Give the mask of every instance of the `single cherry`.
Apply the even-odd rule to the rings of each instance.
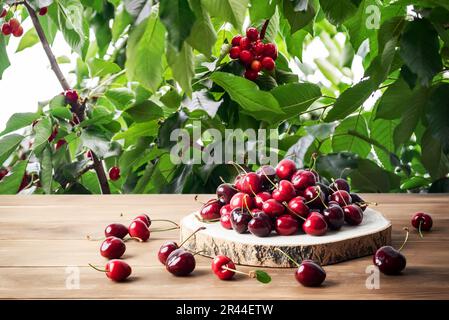
[[[2,26],[1,30],[3,34],[3,35],[7,36],[11,34],[12,33],[12,29],[9,23],[3,23]]]
[[[232,47],[229,52],[229,55],[231,59],[238,59],[240,56],[240,51],[241,53],[240,47],[236,46],[234,47]]]
[[[285,208],[282,203],[279,202],[274,199],[269,199],[264,202],[262,209],[270,218],[276,218],[276,217],[281,215],[285,212]]]
[[[287,236],[292,235],[297,233],[299,228],[299,223],[297,219],[288,214],[284,214],[286,215],[279,216],[276,220],[275,227],[276,232],[280,235]]]
[[[111,259],[119,259],[124,254],[126,250],[126,246],[123,240],[119,238],[111,236],[111,237],[106,238],[101,245],[100,250],[101,255],[106,258]]]
[[[261,180],[259,175],[258,175],[254,172],[250,172],[246,174],[245,174],[241,180],[240,183],[240,190],[245,193],[252,195],[256,194],[261,190],[262,184]]]
[[[349,193],[350,192],[350,188],[349,184],[346,179],[338,178],[340,179],[336,179],[333,183],[329,185],[329,188],[333,191],[343,190]]]
[[[41,17],[42,16],[46,15],[48,11],[48,7],[43,7],[39,9],[38,13]]]
[[[234,36],[231,42],[231,44],[233,47],[241,45],[240,44],[240,42],[242,37],[241,35],[238,35]]]
[[[109,224],[105,229],[105,236],[108,237],[116,237],[122,239],[128,235],[128,229],[125,225],[117,223],[112,223],[114,224]]]
[[[310,211],[309,207],[305,204],[305,199],[299,196],[294,198],[289,201],[287,209],[287,213],[298,219],[299,218],[300,220],[305,219],[307,218],[310,212]]]
[[[217,187],[216,192],[218,199],[222,205],[228,205],[231,199],[238,191],[232,184],[227,183],[223,183]]]
[[[67,90],[64,94],[68,103],[74,103],[78,102],[79,96],[77,91],[75,90]]]
[[[244,74],[244,77],[249,80],[253,81],[257,79],[258,77],[258,72],[251,69],[247,69]]]
[[[222,216],[226,214],[230,214],[232,210],[233,210],[229,204],[222,206],[220,210],[220,216]]]
[[[213,259],[212,264],[212,270],[217,277],[221,280],[230,280],[234,276],[236,267],[232,260],[226,256],[222,255],[218,255]]]
[[[239,208],[245,208],[251,210],[254,206],[254,201],[252,197],[248,194],[242,192],[238,192],[231,198],[230,205],[232,209]]]
[[[200,215],[203,220],[214,220],[220,218],[220,210],[222,206],[222,205],[219,200],[215,199],[211,199],[205,203],[200,210]]]
[[[290,181],[286,180],[281,180],[278,185],[277,189],[275,189],[272,193],[272,198],[279,202],[289,201],[295,197],[296,197],[296,191],[294,186]]]
[[[403,248],[408,239],[409,232],[407,228],[403,228],[406,232],[406,236],[404,241],[400,248],[397,250],[391,246],[384,246],[378,249],[373,257],[373,262],[379,269],[383,273],[387,275],[395,275],[400,274],[402,270],[406,267],[406,259],[404,255],[400,252]]]
[[[150,218],[147,214],[142,214],[138,216],[133,219],[134,220],[139,220],[145,223],[145,224],[148,228],[150,227],[152,222]]]
[[[289,159],[284,159],[280,161],[276,167],[276,175],[281,179],[286,179],[286,180],[290,179],[293,174],[294,174],[296,170],[296,166],[295,162]]]
[[[16,28],[18,29],[13,30],[12,33],[14,37],[21,37],[23,35],[24,31],[23,27],[21,25]]]
[[[231,214],[229,213],[224,213],[226,214],[222,214],[220,218],[220,224],[226,229],[232,229],[231,218]]]
[[[128,229],[129,231],[129,235],[132,237],[144,242],[148,240],[150,237],[150,231],[146,224],[143,221],[139,220],[135,220],[133,221],[132,221]]]
[[[256,72],[260,72],[262,69],[262,63],[258,60],[253,60],[251,64],[251,69]]]
[[[247,38],[251,41],[255,41],[258,40],[259,34],[258,30],[256,28],[252,27],[251,27],[246,30],[246,34]]]
[[[350,195],[347,191],[343,190],[340,190],[336,191],[330,195],[330,200],[336,202],[342,207],[346,206],[352,203],[352,199]]]
[[[171,252],[166,261],[166,269],[171,273],[176,276],[186,276],[190,274],[195,269],[196,263],[194,255],[187,251],[183,249],[176,249],[175,251]]]
[[[305,203],[310,207],[313,208],[322,209],[324,206],[325,201],[324,196],[324,194],[319,187],[315,186],[310,186],[305,189],[303,195],[306,201]]]
[[[311,172],[310,171],[300,170],[298,173],[298,171],[292,176],[291,181],[295,188],[299,190],[304,190],[309,187],[315,185],[316,183],[315,175]]]
[[[272,195],[268,192],[261,192],[257,194],[254,199],[255,206],[260,209],[264,208],[263,207],[263,203],[268,200],[272,198]]]
[[[362,210],[364,212],[368,206],[368,203],[363,200],[359,195],[354,193],[350,193],[351,198],[353,203],[358,205]]]
[[[275,63],[272,57],[264,57],[261,62],[262,67],[267,70],[270,71],[272,71],[275,67]]]
[[[304,232],[310,235],[316,236],[320,236],[324,235],[327,231],[328,226],[325,219],[324,219],[323,215],[317,212],[312,212],[309,216],[305,221],[302,226]]]
[[[59,139],[56,144],[55,149],[56,147],[56,150],[60,149],[61,147],[67,144],[66,140],[64,139]]]
[[[96,270],[101,272],[105,272],[107,277],[114,281],[119,282],[126,280],[131,274],[132,270],[131,268],[125,261],[121,260],[110,260],[106,265],[104,270],[98,268],[89,263],[89,265]]]
[[[118,181],[116,180],[120,179],[120,168],[116,166],[114,166],[110,168],[109,172],[109,176],[110,180],[114,181]]]
[[[230,217],[232,228],[238,233],[245,233],[248,229],[248,224],[249,222],[252,218],[251,213],[245,208],[235,208],[231,213]]]
[[[245,64],[248,65],[253,61],[253,56],[251,52],[247,50],[242,50],[239,55],[240,61]]]
[[[253,212],[253,218],[249,221],[248,226],[248,228],[249,232],[256,236],[260,237],[264,237],[269,236],[272,230],[272,223],[270,217],[262,211],[257,211],[259,212]]]
[[[7,10],[4,8],[2,8],[0,12],[0,18],[4,18],[7,14]]]
[[[334,204],[330,204],[327,208],[323,210],[323,215],[329,228],[332,230],[339,230],[343,225],[345,221],[345,217],[343,209],[336,203]]]
[[[418,212],[414,214],[412,218],[411,223],[414,228],[418,229],[420,236],[423,237],[421,230],[422,231],[430,231],[432,227],[433,223],[433,221],[430,215],[426,213],[422,212]]]
[[[246,50],[250,49],[251,43],[251,41],[246,37],[241,37],[239,44],[240,49],[242,50]]]
[[[346,223],[353,226],[358,225],[362,222],[363,218],[363,212],[359,206],[354,204],[350,204],[352,205],[345,206],[343,207],[344,213],[344,218]]]
[[[259,176],[261,180],[263,189],[265,190],[269,190],[273,185],[276,178],[276,169],[269,165],[262,165],[256,172]]]

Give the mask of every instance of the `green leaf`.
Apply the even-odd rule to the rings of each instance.
[[[230,73],[218,72],[214,72],[210,77],[210,79],[220,86],[230,95],[231,99],[239,103],[245,112],[257,119],[266,121],[272,123],[274,117],[282,116],[285,114],[281,109],[277,101],[271,93],[262,91],[252,82],[240,76],[236,76]]]
[[[402,190],[409,190],[418,188],[426,186],[430,184],[430,181],[427,179],[423,177],[419,176],[414,176],[410,178],[405,180],[401,185],[400,188]]]
[[[277,2],[276,0],[251,0],[251,5],[249,9],[249,13],[251,20],[255,22],[256,21],[268,19],[272,17],[276,10],[276,6]]]
[[[320,5],[326,16],[326,17],[332,24],[337,25],[342,24],[346,20],[357,12],[357,5],[351,0],[320,0]]]
[[[120,67],[116,64],[115,63],[96,58],[92,58],[94,59],[89,60],[88,64],[90,76],[93,77],[103,77],[107,75],[117,73],[121,71]]]
[[[163,117],[163,112],[161,108],[155,103],[149,100],[148,100],[136,105],[135,105],[125,111],[132,117],[135,122],[147,122],[151,120],[159,119],[159,118]]]
[[[443,153],[442,147],[440,141],[434,138],[430,128],[428,128],[423,135],[421,142],[421,146],[422,150],[421,155],[421,161],[424,166],[432,178],[435,180],[446,176],[449,171],[449,159],[447,155]]]
[[[5,176],[0,182],[0,194],[11,195],[17,193],[20,186],[23,178],[26,172],[27,165],[28,161],[18,161],[11,170],[9,175]]]
[[[160,58],[164,55],[165,41],[165,32],[164,27],[157,16],[157,12],[152,12],[150,18],[144,21],[135,28],[130,34],[127,47],[127,58],[126,65],[128,78],[139,82],[150,89],[154,92],[157,90],[162,80],[163,59]]]
[[[114,89],[110,89],[106,91],[105,96],[115,105],[117,109],[122,110],[126,109],[133,101],[135,97],[133,92],[130,89],[126,88],[116,88]]]
[[[306,26],[312,21],[315,16],[315,10],[309,1],[306,8],[296,8],[291,0],[282,0],[283,7],[283,11],[284,17],[288,20],[291,30],[291,34],[295,33]]]
[[[254,272],[257,280],[262,283],[266,284],[271,282],[271,278],[268,273],[264,272],[266,271],[259,270],[255,270]]]
[[[410,70],[417,75],[422,85],[427,86],[431,82],[433,78],[443,67],[439,50],[440,46],[439,42],[438,35],[431,23],[426,19],[418,19],[408,23],[401,38],[400,53],[403,60]]]
[[[8,133],[10,133],[30,125],[36,120],[39,118],[39,114],[35,113],[14,113],[7,122],[6,124],[6,128],[0,133],[0,137]]]
[[[367,159],[358,159],[357,164],[357,168],[350,171],[349,176],[351,180],[351,186],[359,192],[377,192],[375,193],[390,192],[398,188],[400,184],[400,178],[394,174],[383,169],[373,162]]]
[[[23,136],[16,134],[11,134],[0,139],[0,167],[9,157],[17,148],[24,138]]]
[[[212,48],[216,41],[217,37],[216,33],[209,16],[202,4],[200,0],[191,0],[190,3],[191,7],[195,14],[196,19],[189,36],[186,41],[193,48],[204,54],[206,57],[210,57],[212,54]]]
[[[21,39],[17,49],[16,52],[16,53],[24,50],[25,49],[33,46],[39,42],[39,39],[37,33],[34,28],[32,28],[26,32]]]
[[[351,87],[347,89],[339,96],[334,105],[327,115],[325,119],[326,122],[331,122],[340,119],[342,119],[349,115],[359,108],[370,96],[376,88],[376,87],[370,79],[362,81]]]
[[[392,153],[393,155],[395,151],[394,140],[394,130],[398,124],[400,120],[392,120],[376,119],[370,122],[370,138],[376,141],[381,144],[385,148],[380,148],[379,146],[373,145],[375,151],[384,168],[390,171],[394,169],[391,159]]]
[[[158,122],[156,121],[148,121],[150,122],[136,123],[132,124],[128,129],[127,131],[116,134],[113,138],[113,140],[130,139],[135,139],[138,137],[143,137],[147,136],[152,137],[156,136],[158,131]]]
[[[287,47],[288,52],[292,55],[297,57],[298,59],[302,60],[302,56],[304,44],[304,40],[305,38],[308,34],[308,32],[304,30],[299,30],[293,34],[285,36],[285,40]]]
[[[58,118],[69,120],[71,120],[73,116],[72,112],[71,112],[69,107],[57,107],[50,109],[50,114]]]
[[[203,5],[207,8],[208,12],[212,15],[223,19],[231,23],[237,30],[241,29],[244,21],[246,12],[249,2],[249,0],[202,0]]]
[[[6,44],[5,39],[7,39],[3,36],[0,36],[0,80],[2,80],[3,73],[10,65],[10,63],[6,49]]]
[[[35,136],[35,140],[32,149],[38,157],[48,143],[48,139],[52,133],[53,131],[52,123],[51,118],[48,117],[41,119],[34,127]]]
[[[357,168],[358,155],[347,152],[341,152],[339,153],[333,153],[318,157],[316,164],[317,171],[323,176],[330,180],[332,178],[343,176],[349,172],[348,169],[353,169]]]
[[[182,47],[181,51],[177,52],[170,46],[167,49],[167,61],[172,71],[173,78],[177,81],[186,94],[190,97],[192,92],[191,85],[191,81],[195,74],[194,65],[194,57],[192,48],[186,42]]]
[[[128,26],[133,22],[132,16],[126,11],[125,7],[121,7],[117,12],[114,18],[112,28],[111,30],[112,34],[112,41],[116,42],[123,33]]]
[[[40,181],[43,189],[46,194],[51,194],[52,192],[53,173],[52,156],[52,152],[50,146],[47,146],[43,151],[40,158],[40,164],[41,168],[40,175]]]
[[[276,87],[271,91],[272,95],[276,98],[282,110],[285,114],[284,118],[289,118],[298,114],[308,109],[312,103],[321,97],[321,92],[320,88],[316,85],[311,83],[289,83]]]
[[[375,117],[378,118],[390,120],[400,118],[404,112],[409,106],[410,101],[413,97],[413,93],[410,89],[407,83],[400,77],[397,81],[390,85],[380,98]]]
[[[355,153],[362,157],[367,157],[371,150],[371,144],[353,135],[349,135],[349,131],[354,131],[363,136],[368,137],[368,129],[366,121],[363,115],[355,115],[345,119],[336,127],[332,141],[332,147],[333,151],[337,152],[342,151],[346,151]]]
[[[191,9],[187,0],[162,0],[160,3],[160,19],[165,26],[168,33],[168,41],[177,51],[181,50],[183,43],[187,38],[189,36],[196,19],[194,12]]]
[[[426,108],[426,115],[428,122],[428,127],[434,138],[439,141],[442,147],[443,151],[447,154],[449,154],[449,84],[445,83],[439,85],[432,93],[429,100],[428,105]]]
[[[111,145],[110,139],[102,132],[97,130],[91,129],[86,129],[82,131],[80,138],[83,146],[93,151],[99,158],[103,158],[107,154],[110,149]]]
[[[133,194],[143,194],[148,185],[151,181],[152,176],[155,169],[155,165],[150,161],[147,165],[142,176],[139,179],[133,191]]]

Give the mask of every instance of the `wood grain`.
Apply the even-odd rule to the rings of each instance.
[[[407,267],[403,275],[395,277],[380,275],[380,290],[367,289],[365,283],[369,275],[365,269],[372,264],[370,256],[324,267],[328,276],[322,288],[305,288],[297,284],[293,276],[294,269],[268,269],[274,281],[267,285],[260,284],[251,279],[241,276],[230,282],[219,281],[210,271],[210,259],[203,257],[197,258],[197,268],[192,276],[184,278],[176,278],[169,274],[158,261],[156,255],[159,246],[165,241],[178,239],[178,232],[153,233],[151,240],[146,243],[127,242],[126,258],[133,268],[133,274],[129,282],[118,284],[107,280],[104,275],[87,267],[87,262],[102,266],[106,261],[98,253],[100,242],[85,240],[86,235],[101,236],[105,226],[112,222],[128,223],[134,216],[144,212],[149,213],[152,218],[168,218],[179,222],[182,217],[198,209],[199,204],[195,203],[191,195],[111,196],[0,196],[0,299],[32,299],[50,298],[157,299],[321,299],[449,299],[449,195],[393,195],[372,194],[363,196],[369,201],[379,202],[377,209],[393,222],[392,243],[397,247],[402,242],[404,235],[401,227],[408,226],[411,215],[417,211],[426,211],[432,214],[435,228],[421,240],[415,230],[411,232],[410,239],[403,252],[407,258]],[[66,281],[74,270],[79,270],[80,280],[80,289],[66,288]],[[208,195],[201,195],[202,200],[208,200]],[[239,266],[242,271],[251,269]]]

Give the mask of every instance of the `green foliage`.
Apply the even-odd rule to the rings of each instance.
[[[349,179],[354,190],[364,192],[449,192],[449,82],[447,77],[449,64],[449,6],[446,1],[410,0],[389,1],[371,0],[124,0],[50,0],[48,14],[37,18],[51,47],[58,32],[78,56],[74,72],[77,81],[73,85],[82,97],[79,104],[69,103],[62,94],[40,103],[37,112],[13,114],[0,134],[0,168],[6,167],[10,173],[0,181],[0,194],[17,194],[25,172],[31,180],[26,192],[43,194],[98,193],[102,192],[92,159],[87,156],[88,149],[93,151],[107,170],[116,164],[121,170],[121,179],[107,182],[112,193],[211,193],[223,179],[230,180],[236,175],[235,169],[227,164],[173,163],[169,153],[175,142],[169,138],[174,129],[185,129],[191,133],[201,125],[203,135],[186,152],[202,155],[213,140],[204,131],[211,128],[223,133],[227,129],[277,129],[279,136],[278,154],[308,165],[312,154],[317,153],[317,169],[325,179],[343,176]],[[228,58],[232,36],[243,33],[247,25],[260,27],[269,19],[265,41],[275,42],[279,50],[275,72],[262,72],[255,83],[243,78],[244,66]],[[25,32],[16,51],[24,54],[40,40],[34,27]],[[9,37],[0,36],[0,80],[9,66]],[[302,57],[317,42],[325,53],[314,59]],[[23,5],[17,5],[16,17],[31,19]],[[361,62],[364,72],[362,77],[354,75],[354,66]],[[39,8],[41,1],[28,1],[34,9]],[[58,57],[58,63],[70,62],[67,57]],[[258,280],[269,281],[261,272]],[[0,0],[0,6],[14,2]]]

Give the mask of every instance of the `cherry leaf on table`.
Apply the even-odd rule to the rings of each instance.
[[[272,279],[271,278],[269,274],[264,271],[260,270],[255,270],[255,276],[258,281],[265,284],[270,283]]]

